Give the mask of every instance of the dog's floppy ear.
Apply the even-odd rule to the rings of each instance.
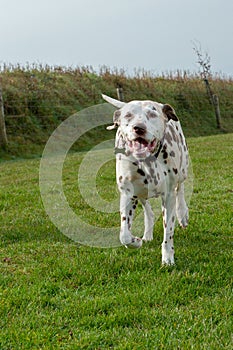
[[[126,103],[123,102],[112,98],[106,95],[102,94],[102,98],[109,103],[118,108],[120,108],[124,107]],[[107,127],[107,130],[111,130],[117,128],[119,125],[119,120],[121,113],[118,109],[117,111],[115,111],[113,118],[113,125]]]
[[[122,111],[118,110],[114,112],[113,118],[113,122],[114,124],[110,126],[107,127],[107,130],[112,130],[118,127],[120,123],[119,119],[120,119],[121,112]]]
[[[173,108],[168,104],[164,104],[162,110],[165,115],[168,119],[169,120],[171,119],[175,121],[179,121],[178,117],[177,117],[175,112]]]

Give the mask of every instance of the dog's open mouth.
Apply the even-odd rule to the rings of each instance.
[[[145,157],[152,153],[155,149],[156,145],[156,139],[152,140],[154,141],[149,142],[143,138],[141,137],[139,137],[133,140],[128,140],[128,146],[131,153],[138,157]]]

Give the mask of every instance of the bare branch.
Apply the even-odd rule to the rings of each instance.
[[[196,54],[198,59],[197,63],[199,64],[200,68],[200,74],[203,79],[207,79],[211,77],[212,75],[211,70],[210,57],[208,53],[206,51],[203,55],[203,53],[200,42],[194,41],[191,43],[194,45],[193,49]]]

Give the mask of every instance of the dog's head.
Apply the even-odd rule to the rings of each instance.
[[[173,108],[167,104],[162,104],[151,101],[133,101],[126,103],[116,100],[104,95],[102,95],[105,100],[119,109],[114,113],[113,120],[113,126],[108,127],[108,129],[118,128],[116,139],[116,147],[120,148],[124,148],[127,155],[132,155],[138,159],[143,159],[155,153],[160,141],[163,139],[167,122],[170,120],[178,121],[178,119]]]

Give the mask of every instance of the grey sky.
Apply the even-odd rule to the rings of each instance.
[[[96,70],[100,66],[105,65],[111,67],[124,68],[130,72],[140,67],[155,73],[187,69],[193,72],[198,70],[192,42],[197,39],[201,44],[203,51],[207,51],[211,57],[212,71],[233,76],[233,0],[127,0],[22,0],[0,0],[0,62],[17,63],[25,64],[26,62],[47,63],[53,65],[92,65]]]

